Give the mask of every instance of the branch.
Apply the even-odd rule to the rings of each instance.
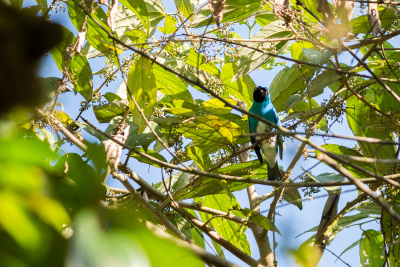
[[[331,158],[328,156],[323,154],[319,154],[317,157],[318,160],[323,161],[341,174],[347,178],[362,191],[365,193],[375,201],[379,205],[388,212],[389,215],[398,223],[400,223],[400,215],[390,207],[386,201],[382,198],[378,196],[376,196],[372,190],[362,182],[351,174],[348,170],[341,166]]]

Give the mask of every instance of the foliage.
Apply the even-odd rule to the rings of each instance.
[[[399,184],[393,180],[389,186],[383,179],[398,177],[400,95],[398,62],[400,57],[390,38],[400,35],[397,5],[382,4],[377,10],[382,34],[373,36],[378,26],[370,25],[371,15],[363,15],[365,4],[356,5],[357,14],[346,23],[343,16],[339,22],[340,6],[332,6],[326,1],[292,1],[285,8],[278,3],[286,1],[216,0],[211,3],[189,0],[175,0],[176,10],[167,13],[162,0],[82,1],[53,1],[49,7],[46,1],[37,0],[37,5],[27,6],[23,1],[3,0],[0,4],[0,32],[12,45],[1,40],[0,82],[6,93],[0,114],[0,266],[176,266],[225,266],[236,256],[250,266],[274,264],[269,256],[253,259],[248,236],[253,233],[261,256],[276,252],[268,233],[283,234],[283,229],[273,216],[280,200],[303,210],[302,195],[292,173],[301,156],[316,163],[324,154],[336,160],[337,165],[321,160],[334,169],[314,175],[311,170],[304,170],[302,187],[322,187],[330,194],[338,193],[346,178],[373,183],[369,188],[359,186],[358,196],[342,209],[326,206],[320,224],[303,233],[317,232],[297,249],[288,251],[304,266],[316,266],[328,245],[347,228],[357,226],[363,231],[358,241],[348,243],[340,256],[358,245],[361,266],[400,266],[399,227]],[[267,181],[268,167],[251,158],[253,151],[248,149],[247,121],[252,100],[255,73],[268,76],[272,68],[278,69],[269,86],[270,97],[285,127],[270,126],[282,132],[288,146],[292,137],[304,142],[298,153],[285,155],[282,171],[286,174],[281,182]],[[59,71],[59,77],[36,77],[39,59],[48,51]],[[158,183],[151,185],[134,171],[148,166],[157,171]],[[71,21],[58,26],[47,22],[64,10]],[[73,91],[81,101],[79,110],[62,97]],[[109,174],[122,183],[124,189],[111,188],[104,182]],[[346,128],[353,136],[332,136],[332,127]],[[248,188],[249,206],[237,198],[236,192]],[[271,189],[266,195],[254,197],[255,184]],[[205,234],[210,237],[215,256],[206,251]],[[110,137],[120,143],[105,151],[104,144]],[[259,207],[272,198],[268,214],[262,214]],[[350,139],[353,147],[347,147],[335,138]],[[379,229],[365,229],[369,222],[379,222]],[[372,203],[370,189],[379,195],[380,201]],[[272,260],[284,258],[277,252]],[[364,57],[353,53],[358,48]],[[250,39],[241,39],[242,31]],[[308,190],[310,195],[320,190]],[[347,56],[356,60],[343,60]]]

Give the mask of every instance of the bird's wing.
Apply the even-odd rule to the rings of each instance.
[[[261,164],[263,164],[263,159],[261,154],[261,150],[259,146],[257,146],[259,145],[255,146],[254,150]],[[256,132],[252,130],[250,120],[252,118],[248,118],[248,122],[249,132],[250,133]],[[252,144],[256,143],[256,141],[255,137],[250,137],[250,139]]]

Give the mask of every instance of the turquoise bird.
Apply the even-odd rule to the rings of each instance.
[[[282,160],[283,148],[283,142],[280,135],[270,137],[255,147],[255,152],[261,164],[263,164],[263,159],[261,153],[262,150],[268,166],[268,180],[282,180],[282,175],[277,162],[278,149],[281,161]],[[254,90],[253,95],[253,103],[249,111],[262,117],[269,121],[281,126],[281,124],[276,110],[271,101],[269,92],[267,87],[256,86]],[[270,132],[273,128],[249,116],[248,118],[249,132],[252,133],[261,133]],[[263,136],[258,136],[256,137],[251,137],[252,145]]]

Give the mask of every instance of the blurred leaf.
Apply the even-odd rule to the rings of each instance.
[[[304,47],[302,50],[303,54],[307,57],[310,62],[314,64],[323,65],[327,63],[329,59],[333,54],[333,53],[329,51],[325,52],[322,52],[318,50],[314,49],[309,49]]]
[[[312,267],[317,266],[318,263],[322,255],[320,249],[313,245],[315,237],[316,236],[313,236],[306,241],[299,247],[298,251],[292,250],[291,252],[294,257],[295,257],[296,261],[300,263],[302,267]]]
[[[196,228],[192,227],[191,226],[191,231],[192,239],[194,243],[195,244],[204,249],[206,249],[205,246],[205,241],[203,236],[198,232]],[[186,209],[187,213],[188,212],[198,219],[198,217],[195,211],[190,209]]]
[[[279,230],[277,228],[273,223],[273,222],[269,220],[269,219],[258,212],[253,211],[250,209],[246,208],[244,209],[240,209],[241,212],[253,222],[257,225],[262,227],[267,230],[270,230],[275,231],[280,234]]]
[[[227,91],[227,93],[231,94],[236,98],[245,102],[249,108],[252,103],[253,97],[253,91],[256,85],[253,81],[250,76],[246,75],[242,76],[235,81],[231,82],[233,78],[238,71],[238,67],[235,64],[229,63],[222,66],[222,81],[224,86]]]
[[[218,118],[218,117],[210,115],[204,115],[186,121],[176,130],[187,138],[192,139],[196,144],[205,145],[215,146],[220,147],[224,145],[232,144],[241,136],[244,131],[236,124],[232,122]]]
[[[148,121],[152,115],[154,106],[156,102],[156,95],[157,91],[155,79],[152,66],[150,61],[144,57],[140,57],[138,61],[131,66],[128,76],[128,86],[133,98],[135,99],[139,107],[143,112]],[[147,125],[138,110],[131,99],[129,107],[130,107],[133,118],[134,124],[139,127],[137,133],[141,134]]]
[[[287,100],[294,94],[300,91],[301,93],[306,87],[304,77],[310,75],[314,73],[314,68],[307,66],[302,67],[300,71],[297,66],[293,66],[289,68],[287,67],[279,72],[275,77],[270,86],[270,90],[271,100],[274,106],[278,112],[285,110]]]
[[[22,201],[21,197],[13,193],[2,190],[0,193],[0,204],[1,208],[0,217],[0,225],[7,233],[11,235],[14,240],[22,247],[30,252],[37,250],[42,244],[42,240],[40,230],[34,223],[31,219]]]
[[[279,53],[284,50],[289,41],[280,41],[282,42],[275,43],[271,42],[267,43],[262,43],[256,42],[248,44],[249,48],[245,47],[240,49],[238,55],[240,58],[238,62],[239,68],[232,80],[233,82],[243,75],[249,74],[252,71],[256,69],[272,58],[268,55],[254,50],[255,49],[261,49],[269,51],[276,50],[276,53]],[[292,36],[292,32],[288,28],[284,26],[284,21],[278,20],[271,23],[264,27],[255,35],[250,38],[253,39],[268,39],[288,37]]]
[[[360,251],[359,249],[360,256],[360,260],[361,266],[382,266],[385,261],[385,257],[384,248],[383,238],[381,232],[369,229],[370,230],[363,231],[362,236],[360,240]]]

